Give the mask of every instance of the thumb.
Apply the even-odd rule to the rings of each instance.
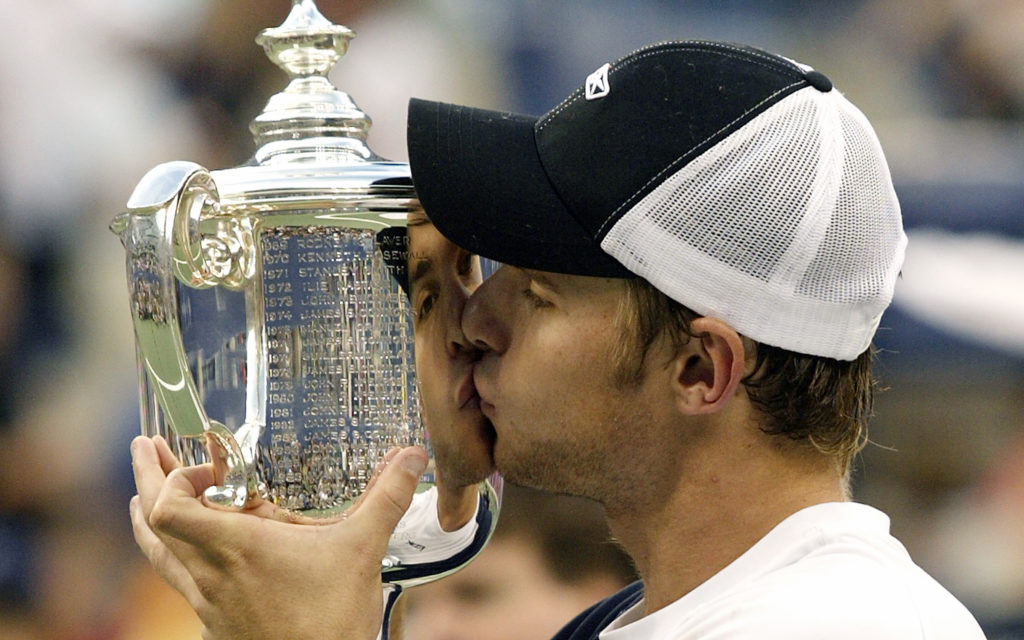
[[[399,451],[386,465],[364,495],[358,508],[348,519],[359,524],[372,539],[386,541],[409,507],[419,482],[420,477],[428,464],[427,452],[418,447],[408,447]]]

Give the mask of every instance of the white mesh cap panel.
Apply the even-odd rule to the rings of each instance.
[[[905,247],[898,205],[881,149],[864,116],[835,90],[825,93],[809,87],[788,96],[669,177],[622,216],[601,242],[606,252],[671,297],[699,313],[720,318],[752,339],[797,352],[849,360],[866,350],[891,296]]]
[[[901,240],[903,233],[898,203],[892,190],[889,172],[878,143],[864,117],[859,111],[840,112],[840,123],[845,149],[838,200],[830,217],[828,228],[815,256],[798,288],[799,293],[840,304],[869,302],[882,296],[891,299],[892,280],[889,275],[893,268],[893,248]]]

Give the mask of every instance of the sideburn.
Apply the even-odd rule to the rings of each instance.
[[[636,278],[627,281],[617,310],[616,323],[620,338],[613,353],[613,385],[620,389],[632,389],[638,387],[645,379],[644,371],[647,358],[653,345],[667,332],[671,340],[671,348],[665,365],[678,355],[690,338],[698,337],[692,332],[690,322],[699,315],[673,301],[644,280]]]

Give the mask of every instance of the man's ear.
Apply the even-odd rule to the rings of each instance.
[[[697,337],[692,337],[677,357],[674,364],[672,382],[678,408],[685,414],[697,414],[710,413],[720,410],[734,394],[744,375],[745,367],[745,352],[742,338],[733,328],[723,321],[714,318],[700,317],[691,322],[691,331]]]

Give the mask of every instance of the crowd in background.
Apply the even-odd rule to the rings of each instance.
[[[740,41],[779,52],[824,71],[874,124],[890,162],[910,241],[904,274],[878,337],[880,392],[869,445],[856,464],[854,498],[883,508],[913,556],[970,607],[993,639],[1024,637],[1024,36],[1024,4],[1016,0],[717,0],[585,0],[569,3],[528,0],[319,0],[322,13],[359,34],[331,77],[375,120],[368,142],[382,156],[404,161],[405,105],[409,95],[537,114],[545,112],[599,66],[651,41],[692,38]],[[43,0],[8,4],[0,31],[0,448],[0,639],[117,640],[198,638],[194,616],[153,576],[132,542],[126,504],[133,490],[127,444],[138,429],[136,373],[120,242],[106,229],[146,170],[166,160],[188,159],[215,170],[240,165],[255,151],[247,124],[287,79],[252,41],[260,29],[281,24],[290,7],[287,0]]]

